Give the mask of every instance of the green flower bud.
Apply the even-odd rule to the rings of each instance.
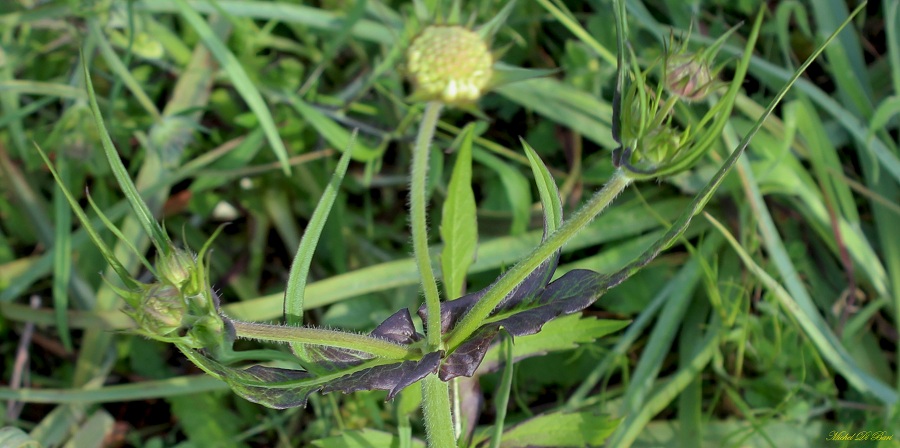
[[[189,345],[196,347],[209,348],[219,347],[228,340],[225,324],[222,318],[217,314],[211,314],[200,318],[193,323],[185,337]]]
[[[703,100],[714,88],[714,76],[708,62],[690,55],[683,54],[667,58],[665,68],[666,72],[665,79],[666,87],[669,92],[687,102]]]
[[[464,105],[478,100],[490,83],[493,73],[493,58],[484,40],[475,32],[460,26],[428,26],[413,41],[406,53],[408,75],[415,89],[412,97],[422,100],[436,100],[447,104]]]
[[[158,261],[156,266],[160,280],[165,283],[180,289],[195,276],[200,268],[194,255],[189,252],[179,249],[175,249],[171,253]]]
[[[187,308],[182,296],[175,287],[170,285],[155,284],[149,286],[145,292],[140,307],[131,314],[140,327],[151,337],[162,337],[177,336],[177,332],[182,328]]]

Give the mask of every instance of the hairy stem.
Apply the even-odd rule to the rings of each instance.
[[[439,118],[442,106],[440,102],[432,101],[427,103],[414,146],[411,173],[410,196],[410,222],[415,258],[425,297],[426,308],[428,312],[427,327],[427,341],[429,349],[436,350],[440,348],[441,341],[440,308],[440,299],[430,257],[428,243],[428,232],[426,211],[427,199],[427,176],[430,147]]]
[[[243,338],[279,342],[309,344],[353,350],[374,355],[378,357],[393,359],[404,359],[409,355],[409,351],[403,347],[388,341],[365,335],[340,331],[303,327],[285,326],[246,322],[232,320],[237,336]]]
[[[631,179],[619,168],[606,185],[600,190],[574,215],[569,219],[564,221],[561,227],[551,234],[544,243],[537,247],[525,258],[508,271],[473,307],[457,325],[450,334],[447,345],[451,350],[469,338],[481,325],[495,307],[525,278],[599,214],[631,183]],[[429,320],[431,317],[431,310],[429,310]]]
[[[433,448],[453,448],[457,446],[455,441],[450,405],[448,384],[440,380],[436,374],[431,374],[422,380],[423,404],[423,410],[428,441],[428,447]]]

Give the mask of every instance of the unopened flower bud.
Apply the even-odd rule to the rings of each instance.
[[[146,289],[140,308],[133,312],[133,316],[142,329],[154,336],[165,337],[177,332],[182,326],[186,310],[186,306],[180,292],[173,286],[156,284]]]
[[[461,26],[428,26],[413,41],[407,51],[407,71],[415,89],[413,96],[421,100],[435,100],[450,104],[469,104],[479,99],[491,80],[493,73],[493,58],[486,44],[479,34]]]
[[[672,57],[666,61],[666,86],[670,93],[677,96],[686,101],[698,101],[706,97],[713,89],[714,85],[712,72],[708,63],[698,58],[686,54]]]
[[[190,280],[195,273],[200,268],[194,256],[189,252],[179,249],[175,249],[170,254],[161,259],[157,264],[158,273],[161,281],[174,286],[180,289],[184,284]]]

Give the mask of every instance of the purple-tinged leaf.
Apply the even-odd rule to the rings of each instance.
[[[400,344],[411,344],[422,339],[422,335],[417,333],[408,309],[405,308],[398,311],[386,319],[371,332],[371,336],[391,341]]]
[[[444,381],[460,376],[471,377],[481,363],[487,351],[495,337],[499,331],[499,326],[489,325],[483,327],[462,344],[451,354],[444,359],[439,371],[439,378]]]
[[[458,376],[471,376],[479,366],[497,333],[503,328],[513,336],[523,336],[538,333],[545,323],[559,316],[574,313],[582,310],[598,299],[608,288],[606,284],[610,277],[588,270],[574,270],[567,273],[536,294],[533,301],[524,305],[509,302],[504,306],[498,307],[491,316],[497,320],[483,326],[471,337],[445,358],[439,372],[440,378],[445,381]]]
[[[247,369],[239,369],[226,366],[212,359],[201,352],[182,345],[178,345],[179,349],[195,364],[211,375],[227,383],[235,393],[248,400],[275,409],[282,409],[305,406],[309,395],[320,388],[321,384],[312,376],[308,372],[260,366],[253,366]]]
[[[378,366],[363,370],[327,383],[322,389],[323,393],[338,391],[346,393],[363,390],[383,390],[390,391],[386,399],[391,400],[404,388],[420,380],[429,374],[437,371],[441,358],[441,352],[432,352],[417,361],[406,361],[399,363]]]
[[[306,344],[307,356],[315,363],[309,368],[319,373],[345,369],[374,358],[369,354],[352,350]],[[400,344],[409,345],[419,340],[423,337],[416,331],[415,326],[407,309],[401,309],[386,319],[369,334],[372,336]]]

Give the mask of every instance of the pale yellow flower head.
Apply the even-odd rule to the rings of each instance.
[[[493,75],[493,58],[487,45],[479,34],[461,26],[435,26],[426,27],[412,42],[406,53],[408,75],[415,89],[413,95],[416,99],[441,101],[447,104],[458,105],[470,104],[479,99],[488,87]]]

